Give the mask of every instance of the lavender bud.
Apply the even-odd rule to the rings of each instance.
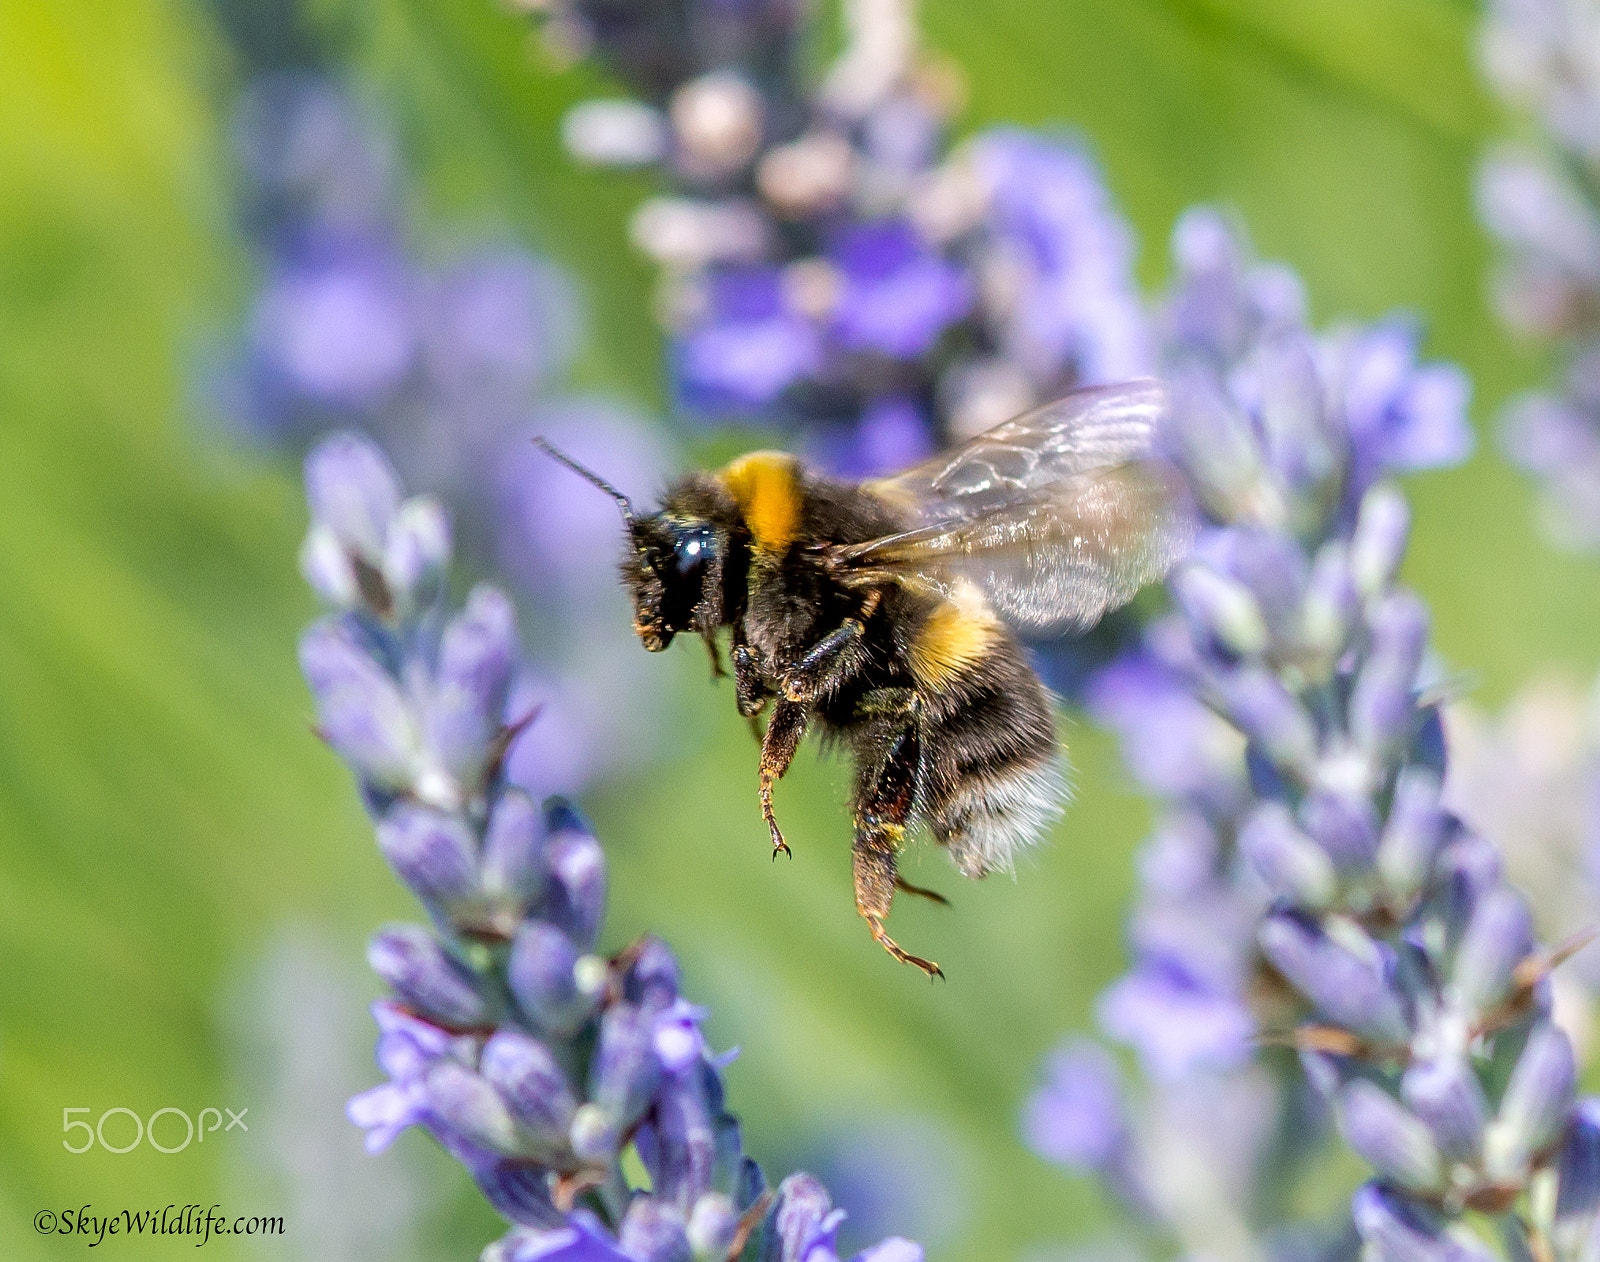
[[[569,109],[561,121],[561,140],[566,151],[575,158],[595,165],[623,167],[648,165],[661,159],[667,150],[668,136],[665,120],[658,111],[641,102],[625,99],[584,101]]]
[[[1568,1037],[1552,1024],[1538,1025],[1528,1038],[1507,1085],[1497,1116],[1489,1125],[1484,1142],[1485,1168],[1491,1177],[1509,1181],[1523,1177],[1532,1158],[1557,1137],[1566,1124],[1575,1096],[1576,1068]]]
[[[545,1151],[563,1150],[578,1103],[565,1075],[544,1045],[532,1037],[507,1026],[497,1031],[484,1046],[479,1069],[486,1080],[498,1090],[518,1122]]]
[[[691,1211],[687,1229],[687,1238],[693,1254],[698,1257],[726,1257],[736,1235],[740,1217],[731,1198],[721,1192],[707,1192],[697,1199]]]
[[[846,138],[830,130],[813,130],[786,144],[769,149],[762,158],[757,169],[757,185],[762,195],[782,212],[793,217],[810,216],[838,204],[850,191],[850,180],[856,159],[855,151]]]
[[[428,1067],[425,1082],[431,1109],[442,1123],[475,1145],[509,1156],[533,1155],[503,1099],[491,1084],[478,1074],[451,1060],[441,1060]]]
[[[797,1173],[786,1177],[779,1186],[771,1221],[776,1237],[780,1247],[776,1255],[783,1262],[808,1258],[811,1245],[820,1240],[830,1241],[844,1215],[842,1211],[833,1210],[828,1191],[815,1179],[806,1173]]]
[[[1532,950],[1534,938],[1531,916],[1522,898],[1506,887],[1491,890],[1476,902],[1469,922],[1456,951],[1451,981],[1455,1000],[1463,1012],[1475,1016],[1488,1011],[1504,997],[1510,987],[1514,969]]]
[[[1330,905],[1337,892],[1338,882],[1334,866],[1327,853],[1295,825],[1286,808],[1279,803],[1269,802],[1258,807],[1242,828],[1239,837],[1239,848],[1273,892],[1302,906],[1320,910]]]
[[[655,1194],[681,1204],[688,1204],[713,1185],[717,1159],[717,1132],[706,1088],[706,1075],[702,1072],[677,1075],[669,1079],[657,1096],[652,1115],[656,1140],[649,1169]]]
[[[679,972],[675,957],[664,941],[650,935],[640,943],[625,978],[625,993],[630,1002],[665,1007],[678,998]]]
[[[661,1080],[661,1066],[654,1047],[655,1020],[654,1015],[626,1002],[610,1006],[602,1017],[598,1042],[590,1073],[590,1099],[602,1109],[608,1122],[619,1132],[624,1132],[643,1115]]]
[[[472,972],[448,954],[433,935],[418,925],[392,926],[371,938],[366,956],[371,967],[405,1005],[422,1016],[446,1026],[458,1028],[480,1026],[489,1020],[488,1004],[478,990]]]
[[[1493,1255],[1486,1249],[1466,1242],[1450,1234],[1442,1217],[1429,1207],[1407,1199],[1396,1190],[1370,1183],[1359,1188],[1352,1201],[1352,1216],[1359,1235],[1373,1250],[1379,1262],[1489,1262]]]
[[[1305,646],[1331,663],[1337,659],[1348,643],[1359,612],[1359,598],[1347,548],[1341,542],[1334,541],[1322,546],[1314,559],[1301,607],[1300,637]]]
[[[629,1206],[618,1231],[618,1246],[625,1255],[636,1262],[690,1262],[692,1256],[683,1215],[676,1207],[651,1196],[637,1196]]]
[[[1337,1100],[1337,1115],[1340,1132],[1353,1150],[1375,1168],[1384,1177],[1404,1187],[1423,1192],[1442,1190],[1444,1171],[1443,1159],[1426,1125],[1370,1080],[1357,1079],[1344,1088]]]
[[[566,935],[553,926],[537,920],[528,920],[518,929],[507,966],[510,986],[520,1008],[537,1027],[555,1037],[568,1038],[578,1030],[594,1010],[594,997],[580,990],[575,976],[580,954]]]
[[[569,1142],[574,1154],[584,1161],[603,1164],[615,1159],[621,1139],[621,1131],[603,1108],[596,1103],[583,1103],[575,1113],[569,1135]]]
[[[1292,769],[1302,777],[1308,776],[1315,760],[1316,736],[1312,720],[1303,707],[1275,676],[1266,670],[1246,668],[1231,673],[1219,680],[1219,688],[1229,718],[1279,766]]]
[[[705,1009],[678,998],[657,1016],[653,1037],[655,1052],[663,1068],[670,1074],[680,1074],[707,1059],[707,1051],[699,1025],[708,1015]]]
[[[575,942],[586,948],[592,946],[603,915],[606,891],[606,871],[603,850],[575,813],[563,803],[555,802],[546,807],[546,824],[549,837],[545,845],[544,862],[551,879],[547,886],[542,910],[545,917],[568,933]]]
[[[1409,528],[1409,509],[1403,495],[1392,485],[1381,484],[1370,488],[1362,499],[1350,547],[1350,565],[1357,588],[1366,599],[1374,599],[1393,581],[1405,549]]]
[[[465,1154],[456,1150],[455,1155],[468,1165],[480,1190],[493,1208],[512,1223],[549,1229],[560,1225],[563,1217],[551,1202],[547,1171],[523,1161],[493,1160],[485,1161],[480,1153]],[[621,1254],[606,1251],[609,1244],[602,1238],[592,1242],[584,1241],[592,1250],[582,1255],[587,1262],[625,1262]],[[518,1254],[518,1262],[547,1255],[535,1251]]]
[[[610,1234],[589,1210],[575,1209],[562,1222],[562,1216],[552,1209],[552,1221],[533,1227],[519,1225],[512,1228],[504,1237],[488,1246],[480,1255],[479,1262],[632,1262],[612,1244]]]
[[[1328,440],[1322,386],[1313,357],[1313,348],[1303,332],[1279,336],[1261,346],[1250,365],[1260,394],[1258,411],[1273,466],[1286,483],[1303,493],[1322,484],[1338,470],[1338,459]]]
[[[477,895],[476,839],[469,828],[458,817],[402,801],[376,826],[379,848],[396,872],[425,903],[447,910]]]
[[[341,610],[352,609],[360,603],[361,593],[353,562],[330,527],[314,523],[305,538],[299,557],[301,574],[312,589],[326,604]]]
[[[1596,1117],[1597,1103],[1593,1098],[1583,1100],[1577,1105],[1557,1162],[1558,1183],[1552,1238],[1560,1258],[1580,1257],[1580,1251],[1592,1236],[1600,1206],[1600,1117]]]
[[[1399,998],[1390,986],[1382,959],[1374,943],[1367,959],[1357,955],[1296,917],[1274,913],[1264,921],[1258,933],[1259,944],[1273,966],[1319,1009],[1326,1019],[1365,1038],[1384,1043],[1406,1043],[1409,1031]]]
[[[1371,802],[1365,797],[1320,788],[1311,794],[1301,806],[1300,823],[1341,870],[1349,872],[1362,871],[1371,865],[1377,846],[1377,827]]]
[[[1444,819],[1439,809],[1440,780],[1431,770],[1408,766],[1397,778],[1390,813],[1378,846],[1376,866],[1386,888],[1397,898],[1410,899],[1422,888],[1430,872],[1444,835]]]
[[[1187,618],[1201,635],[1213,638],[1237,656],[1252,656],[1264,652],[1269,642],[1269,634],[1261,611],[1251,591],[1241,583],[1207,566],[1198,564],[1187,566],[1174,575],[1171,584],[1174,595]]]
[[[410,786],[420,759],[420,739],[412,713],[394,680],[334,622],[324,620],[309,629],[300,642],[300,666],[316,701],[320,734],[361,777],[393,790]]]
[[[1343,1080],[1338,1059],[1327,1053],[1302,1049],[1299,1054],[1300,1063],[1308,1081],[1317,1094],[1325,1098],[1333,1098],[1339,1090]]]
[[[518,788],[507,788],[493,806],[486,828],[481,863],[482,880],[486,889],[524,904],[539,893],[543,875],[541,867],[543,831],[539,810],[530,795]]]
[[[382,560],[382,571],[386,582],[394,593],[413,606],[430,602],[441,588],[443,577],[451,557],[451,541],[448,521],[440,504],[426,497],[416,497],[403,502],[388,534]]]
[[[1370,652],[1358,675],[1349,705],[1351,734],[1363,748],[1386,754],[1396,749],[1408,738],[1416,712],[1414,689],[1427,641],[1428,613],[1422,602],[1409,592],[1393,592],[1382,601],[1372,617]]]
[[[921,1245],[901,1237],[890,1237],[864,1250],[855,1257],[852,1262],[924,1262],[925,1255]]]
[[[464,610],[446,627],[441,642],[434,686],[427,711],[428,743],[447,769],[465,781],[481,774],[490,744],[501,725],[517,646],[514,613],[506,595],[493,588],[481,585],[472,592]]]
[[[387,531],[400,503],[400,483],[385,454],[364,435],[347,431],[330,435],[308,454],[304,468],[305,489],[314,523],[327,527],[343,547],[374,565],[381,563]]]
[[[1488,1113],[1488,1106],[1478,1079],[1465,1059],[1459,1056],[1448,1056],[1439,1060],[1414,1062],[1406,1069],[1401,1082],[1402,1097],[1411,1111],[1427,1125],[1440,1149],[1453,1159],[1470,1161],[1477,1155]]]

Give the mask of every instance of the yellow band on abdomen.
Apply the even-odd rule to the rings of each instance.
[[[909,650],[909,661],[913,676],[923,688],[933,690],[947,685],[984,657],[999,633],[1000,625],[981,590],[970,581],[961,580],[954,585],[949,596],[931,611],[916,633]]]

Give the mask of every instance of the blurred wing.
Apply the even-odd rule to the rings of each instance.
[[[925,524],[906,532],[832,550],[834,563],[863,581],[890,580],[942,592],[962,577],[979,584],[998,615],[1025,631],[1046,631],[1088,627],[1107,611],[1129,601],[1143,585],[1164,575],[1189,547],[1193,530],[1167,475],[1150,459],[1156,426],[1167,404],[1159,382],[1139,382],[1082,391],[990,430],[955,451],[869,488],[875,493],[915,509]]]

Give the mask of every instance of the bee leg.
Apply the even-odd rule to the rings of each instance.
[[[804,706],[782,699],[774,709],[763,738],[760,766],[760,799],[763,818],[768,825],[772,841],[774,859],[780,852],[793,857],[775,819],[772,804],[772,790],[774,782],[785,773],[791,763],[804,732],[808,715]]]
[[[837,628],[815,644],[783,681],[783,695],[791,702],[809,702],[820,693],[828,691],[858,670],[865,657],[864,624],[857,618],[848,618]]]
[[[747,644],[739,641],[733,645],[732,654],[737,709],[742,716],[753,719],[762,709],[772,693],[761,672],[754,653]]]
[[[723,665],[719,648],[713,635],[705,635],[704,640],[710,659],[713,681],[726,677],[727,672]]]
[[[856,904],[874,939],[897,961],[915,966],[931,977],[944,977],[937,963],[906,952],[884,931],[883,920],[888,915],[897,887],[920,893],[931,893],[903,883],[897,873],[897,855],[915,799],[921,747],[917,737],[917,713],[914,707],[907,710],[905,725],[890,744],[887,756],[876,767],[861,769],[855,810],[856,830],[852,851]]]
[[[881,589],[874,589],[865,596],[857,616],[845,619],[840,626],[812,647],[783,682],[783,694],[792,701],[807,702],[822,693],[828,692],[855,674],[865,665],[868,653],[865,641],[865,624],[876,610],[881,599]]]
[[[920,897],[944,907],[952,907],[948,899],[934,890],[912,884],[897,875],[895,879],[896,888],[901,892]]]

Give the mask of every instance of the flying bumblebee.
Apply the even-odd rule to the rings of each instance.
[[[939,898],[900,879],[896,861],[911,826],[924,824],[966,877],[1005,868],[1059,816],[1067,793],[1064,756],[1057,742],[1049,694],[1029,664],[1015,632],[1083,630],[1166,572],[1187,547],[1192,530],[1151,450],[1167,398],[1159,382],[1138,381],[1083,390],[1009,421],[895,477],[856,483],[823,477],[782,452],[752,452],[716,472],[691,472],[668,486],[658,511],[641,516],[626,495],[541,440],[543,448],[618,501],[628,530],[621,577],[633,596],[636,632],[646,649],[661,652],[679,632],[703,636],[720,673],[716,636],[728,627],[738,710],[751,719],[772,706],[761,741],[759,799],[775,855],[789,850],[773,811],[772,792],[810,726],[851,752],[855,768],[853,863],[856,906],[875,938],[895,959],[942,977],[937,964],[903,950],[883,928],[896,889]]]

